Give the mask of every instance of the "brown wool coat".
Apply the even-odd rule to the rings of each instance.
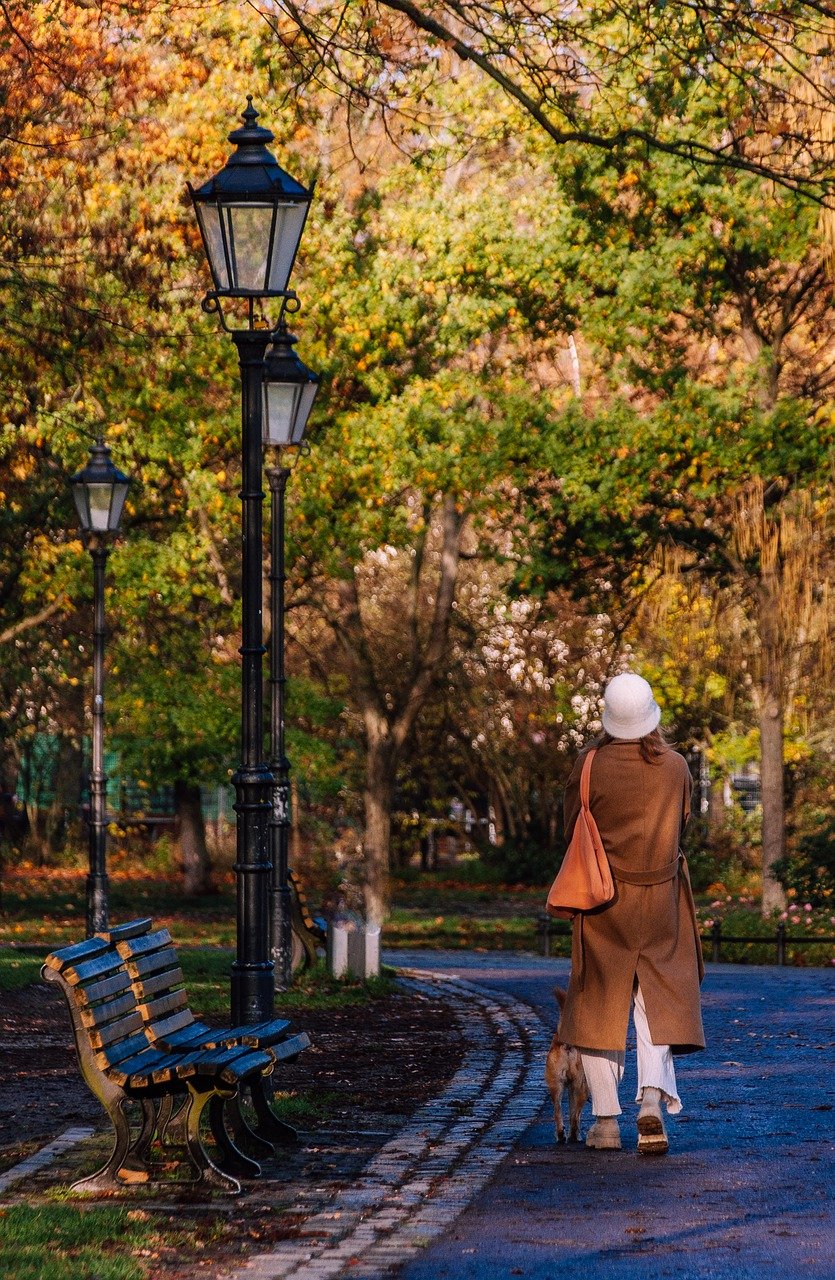
[[[574,917],[571,979],[558,1033],[560,1040],[586,1049],[624,1050],[634,978],[643,992],[652,1042],[671,1045],[674,1052],[683,1053],[705,1048],[699,989],[704,970],[687,867],[682,858],[671,878],[662,879],[677,862],[681,829],[689,816],[691,781],[686,759],[667,747],[654,764],[643,761],[637,741],[614,741],[599,748],[590,768],[590,805],[613,871],[617,893],[612,903],[597,911]],[[580,809],[579,784],[586,749],[579,756],[565,790],[565,838],[570,839]],[[618,869],[631,880],[660,881],[641,884],[618,878]]]

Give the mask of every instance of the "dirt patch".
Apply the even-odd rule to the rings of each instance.
[[[0,999],[0,1078],[4,1082],[0,1097],[0,1169],[16,1162],[21,1145],[43,1144],[73,1125],[96,1123],[102,1118],[102,1107],[92,1095],[78,1072],[72,1029],[64,1000],[58,991],[42,983],[10,993],[5,992]]]

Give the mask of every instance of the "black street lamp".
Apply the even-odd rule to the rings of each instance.
[[[106,562],[109,554],[108,539],[118,533],[130,481],[112,462],[109,449],[100,436],[92,450],[87,466],[72,477],[70,482],[81,525],[93,561],[94,596],[92,738],[92,763],[90,776],[89,871],[86,886],[86,908],[87,936],[108,929],[109,915],[108,879],[106,868],[106,845],[107,833],[106,800],[107,779],[104,770],[104,655],[106,638],[104,603]]]
[[[313,194],[280,167],[266,145],[275,138],[271,131],[255,124],[259,117],[248,94],[243,126],[227,135],[237,148],[220,171],[199,188],[187,187],[193,201],[215,287],[211,299],[246,298],[254,306],[256,299],[284,297]]]
[[[267,147],[274,134],[256,124],[258,117],[249,96],[243,126],[228,135],[236,149],[220,172],[196,190],[189,185],[215,287],[203,300],[204,309],[217,312],[239,351],[242,388],[242,761],[234,776],[237,822],[237,950],[231,978],[232,1015],[235,1023],[254,1023],[272,1015],[274,966],[270,957],[270,885],[272,872],[268,836],[273,777],[264,760],[263,720],[262,463],[262,438],[264,355],[271,340],[270,327],[262,327],[256,304],[261,299],[282,298],[282,312],[289,296],[287,285],[313,193],[281,169]],[[246,303],[246,327],[230,327],[223,307],[236,298]]]
[[[286,448],[301,445],[309,416],[318,388],[318,377],[304,365],[292,348],[297,339],[282,324],[275,332],[273,345],[265,361],[263,443],[275,449],[275,464],[267,467],[271,498],[270,573],[271,597],[270,678],[270,765],[273,775],[272,808],[269,829],[272,870],[272,954],[275,967],[275,988],[280,991],[289,989],[292,982],[291,896],[288,881],[288,850],[290,819],[289,760],[286,755],[285,722],[286,676],[285,665],[285,494],[292,467],[285,464]],[[293,462],[299,458],[299,447],[295,447]]]

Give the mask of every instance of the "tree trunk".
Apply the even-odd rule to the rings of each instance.
[[[762,567],[758,595],[758,625],[760,649],[760,680],[755,702],[757,707],[760,729],[762,817],[762,914],[767,917],[773,910],[784,910],[786,905],[785,893],[771,868],[783,856],[785,847],[785,795],[783,734],[784,716],[784,647],[780,630],[780,586],[774,566]]]
[[[422,643],[416,615],[412,617],[409,633],[411,641],[408,682],[386,702],[374,663],[372,634],[365,629],[355,573],[341,583],[342,605],[337,634],[350,657],[355,694],[363,710],[366,740],[365,823],[364,844],[365,876],[364,891],[367,922],[379,926],[386,915],[390,861],[390,844],[394,785],[399,759],[445,659],[460,558],[462,532],[465,518],[450,495],[444,496],[438,513],[441,537],[437,581],[432,592],[434,602],[428,636]],[[420,592],[416,578],[409,596],[413,615]],[[412,573],[419,575],[423,555],[416,555]]]
[[[28,841],[37,867],[42,869],[45,865],[49,851],[49,844],[46,832],[46,816],[35,799],[28,799],[25,805],[28,827]]]
[[[380,926],[385,918],[388,902],[390,841],[393,794],[393,765],[390,745],[375,738],[368,743],[364,797],[365,828],[364,837],[364,891],[366,920],[370,925]]]
[[[711,769],[708,793],[707,824],[709,839],[715,839],[720,835],[725,825],[727,817],[727,808],[725,800],[726,779],[724,775]]]
[[[184,889],[187,896],[211,892],[211,867],[206,842],[206,833],[199,785],[179,780],[174,783],[175,811],[179,826],[179,845],[183,871]]]
[[[765,917],[775,910],[785,910],[786,902],[784,891],[772,871],[773,866],[784,854],[785,808],[783,744],[783,716],[779,697],[765,688],[761,693],[759,718],[761,742],[762,840],[762,912]]]

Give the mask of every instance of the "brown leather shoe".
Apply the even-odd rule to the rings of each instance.
[[[638,1154],[643,1155],[662,1155],[667,1153],[669,1145],[661,1108],[661,1091],[656,1088],[644,1088],[641,1107],[637,1118],[638,1138]]]
[[[593,1149],[614,1150],[620,1150],[622,1146],[618,1121],[616,1117],[598,1117],[589,1130],[586,1139],[586,1146]]]

